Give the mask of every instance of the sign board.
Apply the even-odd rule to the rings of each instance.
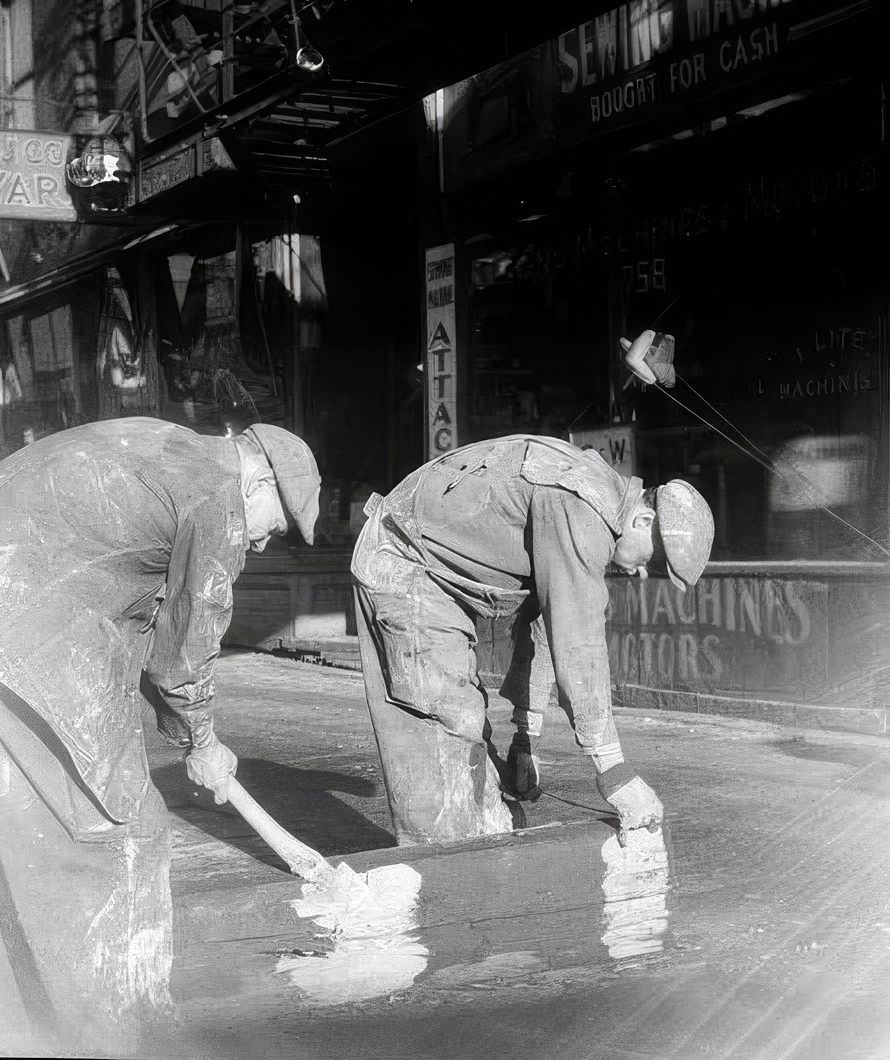
[[[763,698],[806,699],[823,694],[827,680],[828,650],[828,608],[826,583],[801,579],[734,577],[703,577],[691,592],[683,594],[664,578],[609,578],[610,601],[607,611],[610,669],[614,681],[654,689],[704,692],[711,694],[747,694]]]
[[[714,89],[751,80],[778,62],[793,39],[796,23],[811,21],[813,12],[800,0],[766,0],[744,3],[721,0],[639,0],[635,3],[621,3],[557,38],[562,104],[567,124],[595,132],[635,121],[646,111],[710,94]]]
[[[657,137],[673,131],[662,124],[705,102],[720,116],[719,96],[777,78],[783,94],[824,81],[826,63],[830,63],[833,76],[854,67],[859,57],[857,43],[870,29],[858,18],[879,9],[875,0],[654,0],[631,0],[603,5],[590,19],[555,38],[444,90],[445,124],[444,142],[446,183],[454,189],[497,175],[522,160],[545,156],[600,136],[651,121]],[[766,87],[756,98],[769,98]]]
[[[456,447],[458,443],[457,394],[457,343],[455,313],[455,249],[453,243],[427,249],[425,257],[425,291],[426,343],[424,355],[424,380],[427,409],[427,456],[433,458]]]
[[[50,134],[19,130],[1,130],[0,135],[0,218],[57,221],[73,221],[77,219],[76,211],[67,190],[65,169],[72,143],[72,137],[64,134]]]
[[[597,451],[615,471],[629,479],[635,472],[634,464],[635,460],[634,431],[632,426],[615,425],[610,427],[595,428],[570,432],[570,443],[582,448],[591,448]]]
[[[880,697],[886,654],[875,615],[883,609],[884,583],[871,594],[863,592],[861,582],[839,578],[830,582],[803,577],[728,575],[703,577],[692,590],[684,594],[665,577],[638,578],[619,575],[607,577],[606,633],[610,675],[624,704],[632,703],[638,691],[645,691],[648,703],[689,710],[690,701],[675,694],[714,696],[726,701],[755,700],[866,706],[873,677]],[[511,665],[514,647],[512,618],[479,623],[480,671],[501,680]]]
[[[140,162],[137,188],[139,201],[150,199],[205,173],[221,170],[234,170],[235,166],[218,137],[212,137],[206,140],[198,138],[179,144],[168,150]]]

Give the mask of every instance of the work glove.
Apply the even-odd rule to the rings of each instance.
[[[676,384],[676,373],[673,363],[675,343],[674,336],[647,329],[638,336],[633,342],[623,337],[618,340],[625,357],[625,363],[632,373],[643,382],[651,384],[658,383],[667,388],[673,388]]]
[[[202,785],[213,792],[215,804],[220,805],[227,801],[227,793],[228,778],[236,773],[238,761],[234,753],[216,737],[213,731],[200,747],[193,746],[186,757],[186,767],[189,778],[195,783]]]
[[[663,806],[653,790],[625,764],[621,763],[597,775],[598,790],[607,803],[617,810],[620,825],[619,841],[624,846],[628,832],[641,828],[646,828],[650,831],[654,831],[661,825],[663,818]]]
[[[516,732],[508,752],[507,761],[508,781],[511,787],[511,792],[517,799],[535,802],[542,794],[539,784],[540,780],[536,758],[532,755],[530,736],[524,732]]]

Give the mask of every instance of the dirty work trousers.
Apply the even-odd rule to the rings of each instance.
[[[168,987],[172,960],[172,914],[169,881],[171,846],[164,804],[154,787],[149,788],[139,820],[123,826],[111,823],[47,744],[52,744],[52,733],[40,729],[22,702],[5,690],[0,698],[0,1054],[123,1056],[143,1054],[148,1043],[162,1040],[173,1011]]]
[[[398,844],[441,842],[511,831],[514,819],[501,797],[498,774],[490,758],[487,739],[486,698],[476,667],[476,630],[472,615],[433,581],[419,565],[387,558],[382,561],[400,566],[393,593],[355,584],[356,614],[366,693]]]

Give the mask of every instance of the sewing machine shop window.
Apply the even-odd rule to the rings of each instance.
[[[687,322],[687,334],[677,348],[679,383],[672,391],[640,393],[633,399],[637,417],[640,470],[646,480],[660,481],[675,475],[687,478],[703,492],[714,509],[716,525],[714,559],[779,560],[879,560],[881,554],[857,529],[886,544],[885,489],[886,468],[881,461],[882,418],[887,411],[878,389],[879,335],[876,316],[844,306],[812,307],[781,305],[765,309],[747,308],[743,315]]]
[[[605,284],[599,281],[586,262],[581,268],[571,251],[575,241],[543,222],[540,233],[479,247],[471,265],[468,338],[469,342],[468,421],[463,433],[464,440],[526,431],[564,437],[580,413],[591,414],[599,403],[604,418],[608,400],[607,361],[590,358],[606,331]]]
[[[778,130],[770,163],[730,143],[720,172],[687,170],[684,179],[655,202],[631,187],[622,246],[626,247],[621,300],[622,325],[630,336],[650,327],[675,335],[676,388],[663,390],[636,384],[621,394],[626,418],[636,433],[637,471],[647,482],[686,477],[709,499],[716,519],[714,560],[883,561],[886,557],[870,538],[888,546],[887,504],[890,401],[886,383],[888,347],[887,268],[880,235],[887,221],[885,179],[854,145],[827,176],[794,153],[785,159]],[[664,288],[654,261],[664,259]]]

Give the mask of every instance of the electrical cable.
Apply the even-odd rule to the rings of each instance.
[[[765,456],[761,457],[745,448],[735,439],[707,420],[701,415],[678,399],[659,383],[655,382],[653,386],[664,394],[678,406],[712,430],[753,460],[769,471],[775,470],[773,465],[769,458]]]
[[[155,26],[150,11],[146,13],[145,20],[151,35],[174,70],[180,78],[189,95],[202,114],[207,113],[207,110],[195,92],[187,75],[180,66],[172,52],[166,45]]]
[[[541,788],[541,794],[556,801],[578,808],[607,817],[617,817],[618,815],[614,809],[607,809],[589,806],[578,802],[555,795]]]
[[[669,392],[667,388],[656,382],[654,386],[687,412],[698,419],[704,424],[750,458],[794,488],[795,482],[784,472],[766,454],[760,455],[763,451],[753,444],[754,452],[745,448],[736,440],[689,407]],[[864,531],[847,520],[823,503],[819,503],[819,508],[830,516],[881,551],[890,559],[890,551]],[[794,468],[796,477],[818,497],[822,492],[808,477]],[[722,418],[742,437],[747,439],[744,433],[715,409]],[[711,407],[710,402],[704,401]]]
[[[793,488],[795,482],[777,466],[776,462],[735,424],[718,409],[688,381],[677,373],[676,378],[686,387],[744,441],[745,446],[741,445],[738,440],[728,435],[670,393],[666,388],[656,381],[655,386],[680,407],[696,418],[766,470],[774,474]],[[823,499],[819,504],[820,509],[882,552],[890,558],[890,551],[867,533],[845,519],[825,504]],[[817,499],[825,493],[807,476],[797,468],[792,468],[799,483],[806,486]],[[661,310],[653,321],[653,326],[680,300],[678,296]]]
[[[714,412],[731,428],[736,432],[739,436],[752,450],[760,455],[771,463],[774,463],[767,453],[763,450],[736,425],[730,420],[703,395],[699,392],[684,378],[677,374],[677,380],[681,382],[697,397],[709,408]]]
[[[677,379],[681,382],[698,398],[709,408],[714,412],[757,454],[763,457],[769,463],[764,465],[769,470],[790,483],[790,479],[785,476],[775,461],[735,424],[710,402],[685,379],[677,374]],[[825,504],[821,503],[820,508],[890,556],[890,552],[878,542],[842,517]],[[815,494],[824,496],[824,492],[807,476],[793,465],[789,465],[797,477]],[[747,451],[738,446],[743,452]]]

